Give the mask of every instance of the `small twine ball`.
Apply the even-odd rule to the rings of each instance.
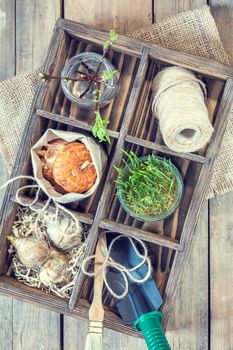
[[[153,84],[153,91],[154,95],[152,105],[153,114],[157,116],[159,120],[159,124],[162,136],[165,143],[170,149],[179,152],[194,152],[204,147],[210,140],[213,130],[211,123],[208,116],[208,111],[205,103],[207,94],[205,86],[203,82],[197,78],[193,72],[184,68],[175,66],[167,68],[158,73],[155,78]]]

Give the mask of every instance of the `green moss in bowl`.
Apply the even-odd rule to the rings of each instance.
[[[126,155],[130,163],[127,163],[124,159],[125,167],[124,169],[116,167],[115,168],[120,175],[116,181],[117,185],[117,194],[121,204],[128,214],[142,221],[158,221],[167,217],[173,213],[178,206],[181,200],[183,192],[183,180],[177,168],[172,164],[171,160],[153,155],[153,154],[139,158],[135,153],[123,151]]]

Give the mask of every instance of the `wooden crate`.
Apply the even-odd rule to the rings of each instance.
[[[165,328],[172,309],[175,296],[194,235],[199,213],[209,185],[213,168],[232,107],[233,95],[233,68],[215,62],[148,44],[120,35],[118,40],[109,53],[108,58],[118,70],[120,74],[120,86],[119,93],[112,103],[103,109],[102,114],[104,118],[109,120],[108,133],[111,139],[111,145],[104,145],[108,155],[108,163],[96,193],[79,204],[72,204],[68,206],[79,219],[89,227],[86,256],[93,254],[100,231],[104,229],[139,238],[147,242],[154,267],[153,276],[165,301],[162,308]],[[190,153],[183,154],[172,151],[164,145],[158,126],[158,122],[152,115],[151,110],[153,78],[160,69],[172,65],[176,65],[188,68],[195,72],[207,84],[209,115],[215,130],[209,145],[196,154]],[[122,157],[121,148],[132,150],[139,155],[151,153],[168,156],[181,172],[185,185],[184,196],[180,206],[171,217],[156,223],[144,223],[129,216],[122,208],[115,193],[115,181],[117,174],[112,165],[121,165]],[[93,281],[80,271],[69,302],[56,296],[24,285],[9,275],[10,260],[8,254],[8,244],[6,236],[10,234],[16,214],[18,205],[15,195],[17,189],[25,182],[20,180],[9,185],[0,216],[1,227],[0,246],[0,293],[45,307],[61,313],[83,318],[88,318],[88,309],[92,296]],[[30,156],[30,148],[38,140],[48,127],[61,130],[78,131],[83,130],[91,134],[94,117],[94,113],[81,110],[64,96],[59,81],[53,80],[46,84],[40,83],[31,109],[31,113],[26,127],[12,175],[32,175]],[[88,51],[101,52],[103,43],[109,34],[70,21],[59,19],[56,24],[43,69],[45,73],[60,74],[66,61],[79,52]],[[114,307],[112,299],[104,289],[103,297],[106,308],[105,326],[126,333],[136,335],[136,331],[122,323]],[[29,192],[21,193],[21,198],[28,204],[34,196]],[[44,196],[35,206],[42,207],[46,197]],[[52,204],[47,210],[54,211]]]

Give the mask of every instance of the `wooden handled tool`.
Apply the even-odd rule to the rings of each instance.
[[[94,274],[95,274],[94,281],[94,289],[93,298],[91,306],[89,310],[89,331],[86,340],[85,346],[85,350],[102,350],[103,346],[102,345],[102,337],[104,314],[104,310],[102,302],[102,293],[104,281],[103,278],[103,271],[104,251],[106,248],[106,238],[105,234],[102,234],[99,239],[96,249],[95,257]]]

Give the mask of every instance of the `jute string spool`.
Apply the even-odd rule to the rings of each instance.
[[[167,68],[158,73],[155,78],[153,84],[153,88],[154,96],[152,104],[152,108],[153,114],[157,116],[159,120],[159,125],[165,144],[171,149],[178,152],[194,152],[204,147],[209,142],[213,132],[213,128],[210,122],[206,105],[206,98],[207,94],[205,86],[203,82],[197,78],[193,72],[184,68],[175,66]]]

